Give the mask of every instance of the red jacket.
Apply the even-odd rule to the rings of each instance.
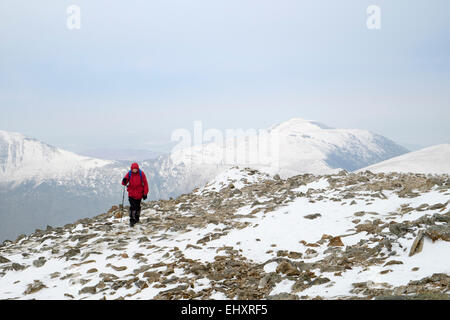
[[[138,200],[142,199],[143,195],[147,195],[149,191],[148,184],[146,176],[143,171],[141,171],[142,175],[142,182],[140,177],[139,171],[135,173],[131,172],[131,179],[128,172],[125,176],[126,181],[122,181],[122,185],[128,185],[127,189],[129,196],[134,199]],[[133,163],[131,166],[131,170],[135,169],[139,169],[138,163]]]

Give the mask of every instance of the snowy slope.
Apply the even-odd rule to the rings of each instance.
[[[376,173],[381,172],[402,172],[440,174],[450,174],[450,144],[440,144],[409,153],[383,161],[367,167],[363,168],[357,171],[363,171],[368,170]]]
[[[256,136],[248,136],[242,140],[228,139],[224,146],[214,143],[178,150],[169,155],[161,156],[156,159],[145,161],[138,161],[149,179],[149,199],[166,199],[190,192],[234,166],[249,167],[271,175],[278,174],[283,178],[305,173],[325,174],[338,172],[341,168],[351,171],[404,153],[406,150],[384,137],[362,130],[333,129],[313,121],[298,119],[292,119],[280,124],[274,125]],[[60,225],[76,218],[91,216],[101,210],[105,210],[113,204],[120,204],[122,193],[120,182],[130,165],[130,161],[110,161],[81,156],[19,134],[0,131],[0,205],[3,209],[0,216],[12,217],[0,226],[0,240],[50,225]],[[231,154],[231,158],[223,157]],[[235,142],[234,148],[229,147]]]
[[[215,177],[209,182],[205,185],[193,191],[196,194],[200,194],[206,192],[218,192],[224,188],[230,186],[231,183],[234,188],[240,189],[246,186],[256,183],[271,179],[269,175],[258,171],[247,168],[241,169],[236,166],[222,172]]]
[[[215,173],[225,170],[234,165],[243,167],[248,166],[273,175],[278,173],[282,178],[304,173],[322,174],[335,173],[342,169],[350,171],[405,153],[407,150],[382,136],[365,130],[351,129],[334,129],[314,121],[310,121],[298,118],[294,118],[285,122],[272,126],[262,133],[258,132],[241,139],[229,137],[222,145],[215,142],[174,151],[166,161],[166,166],[176,167],[182,165],[186,175],[193,174],[202,170],[205,166],[217,169]]]
[[[127,169],[129,164],[124,162],[104,160],[81,156],[71,152],[51,146],[35,139],[27,137],[22,134],[0,131],[0,218],[2,222],[0,226],[0,240],[17,237],[20,233],[29,233],[38,228],[44,228],[48,225],[62,225],[78,218],[91,216],[109,208],[112,203],[119,203],[122,193],[120,182]]]
[[[103,160],[80,156],[74,153],[48,145],[35,139],[25,137],[23,134],[0,131],[0,182],[13,182],[17,184],[29,180],[33,180],[38,183],[44,180],[72,180],[79,176],[87,176],[87,172],[113,164],[113,161]]]
[[[202,190],[168,201],[155,201],[147,205],[140,216],[143,223],[130,230],[127,221],[113,216],[121,211],[112,209],[110,213],[76,222],[63,228],[51,229],[0,245],[0,299],[257,299],[372,299],[385,296],[413,297],[419,294],[449,299],[446,287],[450,280],[449,196],[450,181],[448,176],[426,176],[393,174],[388,176],[378,176],[368,173],[329,175],[325,176],[303,175],[284,180],[272,179],[260,173],[234,168],[209,182]],[[399,184],[415,186],[416,193],[404,194]],[[411,254],[417,239],[422,246]],[[217,186],[220,190],[213,191],[210,186]]]

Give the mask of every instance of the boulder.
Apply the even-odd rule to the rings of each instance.
[[[316,214],[311,214],[303,216],[305,217],[303,218],[308,219],[312,220],[315,219],[322,216],[321,215],[320,213],[314,213]]]
[[[413,256],[414,254],[419,253],[422,251],[424,240],[424,234],[425,234],[424,230],[420,230],[411,247],[409,254],[409,256]]]
[[[446,241],[450,241],[450,225],[446,224],[447,225],[430,226],[425,232],[426,236],[428,236],[433,242],[439,239]]]
[[[336,237],[334,237],[329,240],[328,247],[337,246],[344,246],[344,245],[340,237],[338,236]]]
[[[276,270],[277,273],[282,273],[288,276],[300,275],[300,272],[295,266],[290,263],[286,261],[282,261],[278,266]]]

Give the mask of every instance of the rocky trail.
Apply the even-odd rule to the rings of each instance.
[[[129,228],[126,206],[123,219],[120,207],[114,206],[106,213],[60,227],[38,230],[29,236],[21,235],[14,241],[4,241],[0,248],[0,299],[450,299],[450,180],[448,175],[437,175],[363,172],[353,173],[342,172],[332,175],[299,175],[286,179],[268,175],[252,169],[235,167],[220,175],[207,185],[175,199],[144,202],[139,225]]]

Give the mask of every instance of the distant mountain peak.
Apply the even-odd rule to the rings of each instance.
[[[26,137],[25,135],[18,133],[4,131],[0,131],[0,182],[14,181],[17,182],[33,179],[37,181],[45,179],[55,179],[72,180],[81,173],[85,173],[88,170],[104,166],[112,163],[112,161],[103,160],[82,156],[50,145],[33,138]]]
[[[308,120],[301,118],[292,118],[288,120],[274,125],[269,128],[269,130],[279,130],[284,131],[288,130],[293,131],[291,130],[298,131],[306,131],[328,129],[335,129],[315,120]]]
[[[355,129],[335,129],[314,120],[307,120],[300,118],[293,118],[287,121],[272,125],[266,133],[260,132],[258,139],[251,139],[227,142],[225,146],[216,142],[184,149],[171,155],[172,164],[167,163],[166,167],[173,166],[179,168],[184,163],[190,175],[194,170],[197,176],[203,176],[208,163],[212,165],[217,168],[215,175],[227,166],[248,166],[272,175],[278,173],[282,178],[305,173],[321,174],[334,173],[342,169],[350,171],[400,155],[409,151],[391,140],[380,135],[367,130]],[[226,155],[221,157],[221,153]]]

